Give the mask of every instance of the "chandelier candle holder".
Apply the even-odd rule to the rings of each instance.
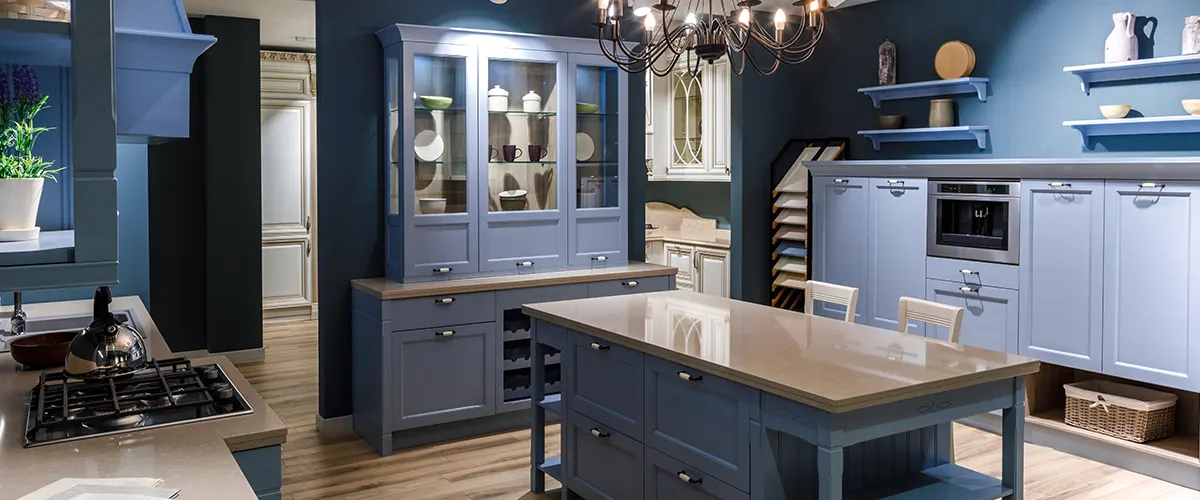
[[[702,61],[713,63],[728,55],[734,73],[743,74],[747,63],[760,75],[772,75],[782,65],[797,65],[805,62],[812,56],[823,33],[825,24],[822,0],[800,0],[791,4],[800,11],[790,15],[780,7],[772,14],[754,10],[763,0],[658,0],[643,17],[640,29],[628,30],[629,18],[626,14],[627,0],[598,0],[596,21],[592,23],[598,30],[598,41],[607,58],[629,73],[639,73],[649,70],[657,76],[667,76],[681,58],[686,58],[688,71],[693,74],[698,73]],[[636,32],[641,34],[626,35],[623,31]]]

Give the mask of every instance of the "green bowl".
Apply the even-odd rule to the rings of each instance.
[[[423,106],[430,109],[446,109],[450,107],[453,101],[452,97],[438,96],[419,96]]]
[[[586,103],[582,102],[577,102],[576,107],[577,113],[585,114],[589,114],[596,113],[600,107],[596,104]]]

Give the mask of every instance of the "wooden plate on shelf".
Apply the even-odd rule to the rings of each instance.
[[[972,46],[960,41],[952,41],[946,43],[939,49],[935,58],[935,68],[938,75],[944,79],[953,79],[967,77],[972,73],[976,63],[976,56]]]

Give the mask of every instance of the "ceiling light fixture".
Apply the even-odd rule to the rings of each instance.
[[[728,55],[735,73],[742,74],[748,61],[756,72],[763,75],[772,75],[782,64],[795,65],[803,63],[811,57],[824,31],[823,0],[797,0],[793,4],[801,13],[791,17],[780,8],[772,14],[755,15],[751,9],[761,4],[763,0],[659,0],[650,7],[640,7],[633,10],[633,16],[643,17],[641,35],[623,33],[622,24],[627,18],[625,9],[632,0],[597,0],[596,21],[591,24],[598,29],[598,40],[606,57],[628,73],[639,73],[648,70],[659,76],[667,76],[682,57],[686,57],[688,71],[693,74],[699,73],[701,60],[713,63]],[[678,17],[680,12],[684,12],[682,23]],[[658,64],[661,59],[670,64]],[[655,16],[662,16],[660,24]]]

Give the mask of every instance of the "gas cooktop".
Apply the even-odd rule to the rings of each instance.
[[[254,413],[252,409],[218,364],[193,366],[185,357],[161,361],[151,361],[147,368],[121,378],[92,381],[71,380],[62,372],[42,374],[39,383],[31,392],[26,433],[25,448],[139,430]]]

